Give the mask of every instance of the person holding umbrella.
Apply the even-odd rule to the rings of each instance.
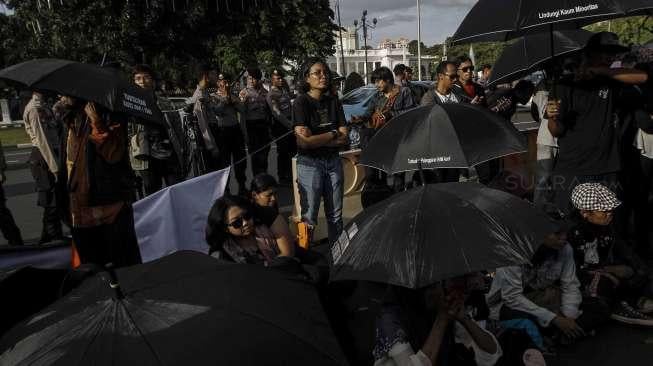
[[[495,364],[502,355],[502,350],[494,335],[485,329],[485,321],[475,319],[483,317],[484,302],[482,293],[483,279],[479,274],[469,274],[444,281],[416,292],[389,285],[381,310],[376,323],[376,343],[373,352],[376,366],[392,366],[415,365],[424,366],[457,364],[461,362],[471,363],[480,366],[490,366]]]
[[[614,57],[618,53],[627,52],[627,48],[619,44],[617,35],[609,32],[601,32],[594,35],[589,39],[584,51],[583,59],[576,74],[576,78],[570,83],[560,83],[556,91],[557,100],[550,100],[547,104],[548,127],[552,135],[558,138],[559,150],[552,177],[556,205],[567,214],[571,211],[570,200],[571,191],[577,184],[587,182],[599,182],[618,192],[618,173],[621,169],[618,145],[618,110],[624,105],[621,92],[625,84],[640,84],[646,82],[648,77],[645,72],[631,69],[609,69]]]
[[[82,263],[93,263],[101,265],[112,263],[117,267],[127,266],[142,263],[135,232],[132,206],[133,196],[132,174],[127,151],[127,121],[117,114],[108,112],[96,103],[65,96],[59,107],[63,109],[63,120],[68,128],[65,156],[73,240]]]

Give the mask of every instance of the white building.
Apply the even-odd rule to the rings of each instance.
[[[358,33],[354,27],[349,27],[346,31],[342,31],[342,39],[344,59],[344,66],[341,56],[339,33],[335,32],[336,49],[336,53],[327,59],[330,68],[337,71],[341,75],[346,76],[353,72],[357,72],[362,76],[369,75],[371,71],[379,67],[384,66],[393,69],[396,64],[404,64],[413,68],[414,72],[414,78],[418,78],[417,65],[417,56],[411,54],[408,50],[409,39],[401,38],[397,40],[386,39],[381,42],[378,47],[367,50],[367,65],[365,65],[365,51],[359,39]],[[422,80],[428,80],[435,65],[440,60],[440,56],[426,56],[422,55]]]

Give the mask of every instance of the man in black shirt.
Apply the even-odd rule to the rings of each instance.
[[[338,152],[340,148],[348,143],[343,107],[337,97],[329,94],[330,71],[326,63],[318,59],[309,59],[300,70],[301,93],[295,100],[293,106],[293,119],[298,148],[297,171],[300,195],[302,220],[315,228],[321,199],[324,199],[329,242],[333,243],[341,233],[343,226],[342,217],[343,183],[344,178],[342,165]]]
[[[583,61],[574,81],[562,83],[557,88],[557,101],[551,101],[547,104],[548,126],[552,136],[558,137],[559,153],[554,168],[552,182],[555,193],[555,203],[564,212],[570,212],[570,194],[574,187],[580,183],[591,182],[603,183],[614,191],[619,192],[617,174],[621,168],[618,150],[618,136],[619,122],[617,115],[623,83],[630,84],[644,83],[647,79],[646,73],[628,69],[609,69],[612,59],[619,52],[625,52],[627,48],[619,45],[615,33],[601,32],[591,37],[586,46]]]

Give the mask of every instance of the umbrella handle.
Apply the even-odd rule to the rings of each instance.
[[[426,185],[425,177],[424,174],[422,166],[422,162],[420,158],[418,161],[418,169],[420,176],[422,186]]]
[[[114,291],[117,299],[123,299],[124,295],[122,291],[119,283],[117,277],[113,263],[108,263],[105,267],[108,273],[110,278],[110,282],[109,284],[110,286]]]

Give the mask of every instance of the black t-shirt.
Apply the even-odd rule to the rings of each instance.
[[[258,221],[259,222],[266,225],[267,227],[271,227],[274,222],[279,214],[277,207],[269,207],[259,206],[254,203],[254,214]]]
[[[564,133],[558,138],[559,152],[555,168],[555,172],[578,175],[597,175],[620,171],[620,162],[618,150],[618,117],[617,110],[622,89],[622,84],[608,79],[598,79],[576,83],[561,83],[557,89],[557,95],[561,101],[559,121]]]
[[[327,95],[322,96],[320,100],[315,99],[306,94],[301,94],[295,100],[293,106],[293,120],[294,126],[307,126],[313,135],[319,135],[339,128],[345,125],[345,118],[342,105],[338,98]],[[321,156],[337,154],[339,148],[322,146],[314,149],[306,149],[298,148],[298,153],[311,156]]]

